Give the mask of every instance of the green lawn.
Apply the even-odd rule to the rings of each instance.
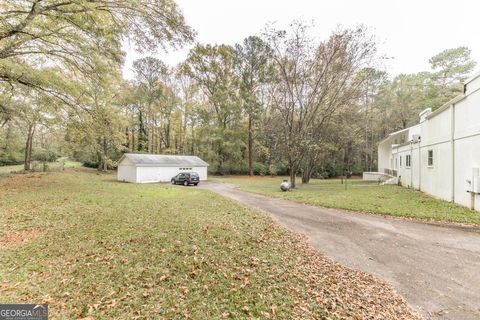
[[[296,189],[289,192],[280,191],[279,186],[282,181],[283,177],[260,177],[233,176],[229,177],[216,177],[212,180],[233,184],[244,190],[312,205],[373,213],[429,220],[476,224],[480,224],[480,213],[451,203],[433,198],[421,192],[393,185],[378,185],[378,183],[371,183],[356,179],[348,180],[346,189],[339,179],[323,180],[312,179],[309,184],[303,185],[299,182]]]
[[[72,161],[67,158],[62,158],[57,161],[48,163],[48,166],[50,170],[57,170],[57,169],[62,161],[64,164],[64,168],[75,168],[82,167],[82,164],[80,162]],[[12,173],[22,171],[24,168],[24,164],[19,164],[21,165],[1,166],[0,167],[0,179],[3,177],[8,177],[12,176]]]
[[[0,178],[10,176],[11,174],[11,172],[23,170],[24,166],[25,165],[11,165],[9,166],[0,166]]]
[[[381,314],[384,319],[412,319],[417,318],[389,286],[366,274],[342,267],[311,249],[304,239],[280,228],[267,216],[246,208],[206,190],[194,187],[177,187],[160,184],[146,185],[119,183],[112,174],[101,174],[89,169],[69,169],[64,172],[18,175],[0,180],[0,303],[49,303],[50,319],[70,319],[88,317],[92,319],[168,319],[185,318],[198,319],[281,318],[365,318]]]

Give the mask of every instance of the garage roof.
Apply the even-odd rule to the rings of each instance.
[[[125,158],[136,166],[171,166],[175,167],[178,166],[190,166],[203,167],[208,166],[208,163],[196,156],[165,155],[143,154],[125,153],[119,161],[119,165]]]

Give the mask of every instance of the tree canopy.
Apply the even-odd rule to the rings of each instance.
[[[380,68],[375,37],[363,27],[348,29],[339,28],[320,38],[312,36],[312,26],[296,20],[285,30],[270,25],[260,34],[249,36],[233,45],[195,43],[184,61],[175,66],[168,66],[153,53],[157,50],[180,47],[193,41],[195,34],[173,0],[11,0],[0,5],[0,164],[24,163],[25,170],[32,170],[32,161],[47,161],[63,155],[104,170],[114,167],[123,152],[138,152],[198,155],[210,163],[209,170],[217,174],[232,174],[289,175],[294,186],[297,174],[301,175],[303,183],[308,183],[311,177],[328,177],[375,170],[377,143],[390,132],[410,126],[418,121],[418,113],[428,107],[437,108],[462,92],[462,83],[476,66],[467,47],[447,49],[430,58],[431,69],[418,73],[390,76]],[[121,71],[124,61],[123,43],[129,41],[145,55],[133,63],[133,80],[122,79]]]
[[[34,0],[30,1],[14,0],[2,3],[0,19],[0,81],[14,90],[19,85],[27,86],[42,93],[57,97],[65,103],[75,104],[75,97],[82,93],[74,89],[78,86],[71,81],[80,78],[97,78],[112,69],[118,70],[123,63],[122,40],[131,40],[139,50],[153,50],[159,47],[178,46],[191,41],[194,35],[193,31],[185,24],[184,19],[172,0],[122,0],[118,1],[84,0]],[[3,102],[1,112],[11,111],[7,104]]]

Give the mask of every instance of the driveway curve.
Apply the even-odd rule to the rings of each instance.
[[[309,206],[290,201],[268,197],[239,190],[229,184],[206,182],[202,187],[239,202],[245,205],[257,208],[273,216],[275,220],[289,229],[307,236],[312,246],[341,264],[373,274],[391,283],[400,294],[426,319],[480,319],[480,228],[425,223],[403,219]]]

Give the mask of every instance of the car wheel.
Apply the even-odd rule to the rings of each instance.
[[[175,184],[175,180],[173,178],[171,181],[171,184],[175,185],[173,184]]]
[[[199,184],[197,183],[195,184],[193,185],[196,186]]]
[[[188,186],[188,182],[186,180],[184,183],[184,186]]]

